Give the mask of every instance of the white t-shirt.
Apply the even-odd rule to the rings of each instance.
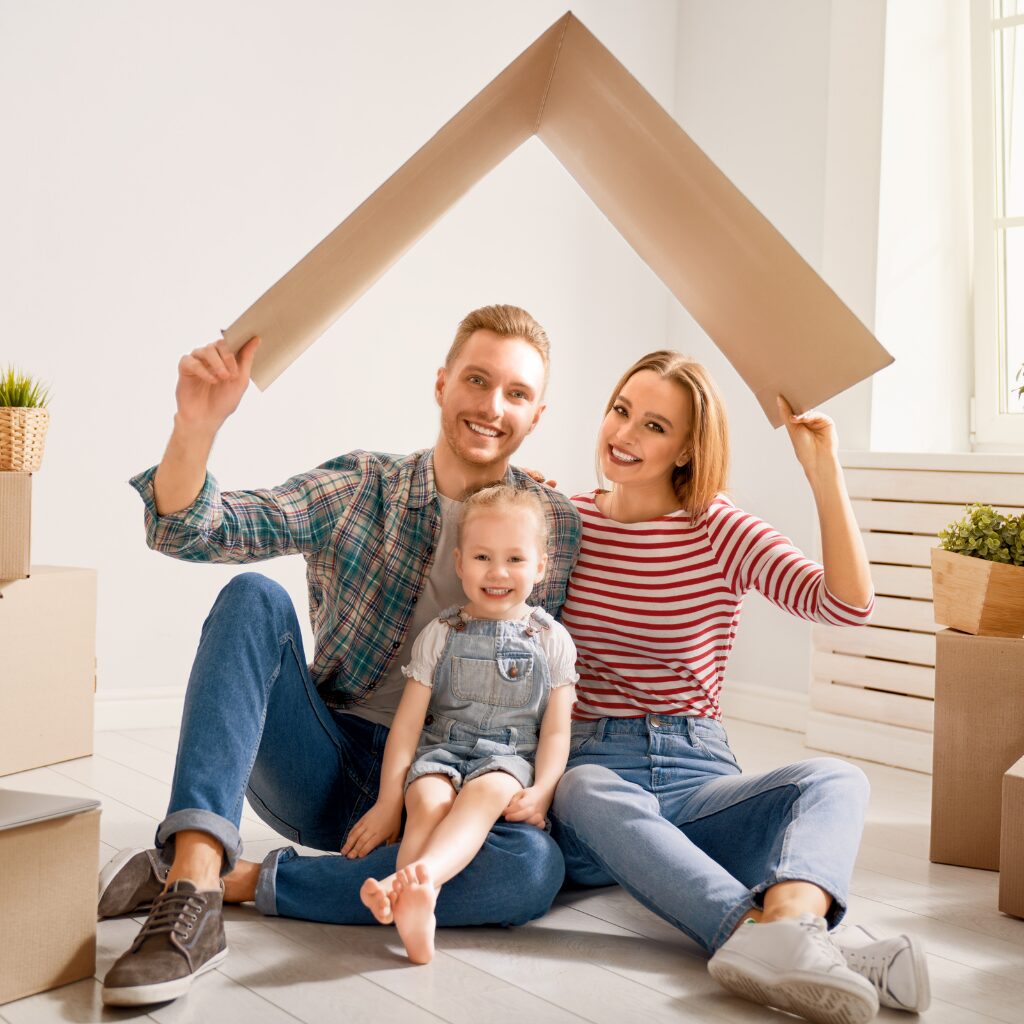
[[[540,630],[538,637],[547,661],[552,689],[575,683],[580,677],[575,671],[576,649],[568,631],[559,622],[552,622],[549,628]],[[451,627],[435,618],[416,636],[409,663],[401,669],[405,677],[415,679],[427,687],[431,686],[434,672],[447,640],[448,632]],[[530,615],[525,615],[522,621],[526,622]]]
[[[345,712],[360,718],[390,727],[406,684],[402,668],[410,659],[414,642],[424,628],[432,621],[436,621],[441,611],[465,601],[465,595],[455,571],[454,551],[457,545],[457,525],[462,503],[438,494],[441,510],[441,529],[429,575],[415,607],[406,638],[388,670],[375,687],[362,701],[347,708]]]

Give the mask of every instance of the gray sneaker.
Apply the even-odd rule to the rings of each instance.
[[[905,934],[886,939],[861,925],[845,926],[841,925],[832,934],[833,940],[851,969],[872,982],[876,989],[882,1006],[916,1013],[925,1011],[930,1004],[930,982],[925,951],[917,940]]]
[[[148,917],[129,950],[116,961],[105,977],[102,990],[102,1000],[106,1005],[132,1006],[172,1000],[186,993],[195,978],[217,966],[228,955],[222,913],[223,890],[199,892],[191,881],[182,879],[156,898]]]
[[[168,869],[160,860],[156,849],[121,849],[100,872],[98,887],[98,917],[103,918],[114,917],[142,911],[148,911],[165,886]]]

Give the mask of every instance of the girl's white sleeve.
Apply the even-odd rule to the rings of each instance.
[[[413,644],[410,663],[402,668],[403,675],[407,678],[412,678],[429,688],[432,684],[432,679],[436,665],[444,649],[448,626],[435,618],[420,632]]]
[[[552,688],[573,684],[580,678],[575,668],[577,652],[569,633],[561,623],[553,622],[549,629],[542,631],[541,644],[547,658]]]

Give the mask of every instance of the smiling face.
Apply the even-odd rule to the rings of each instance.
[[[468,600],[466,611],[471,616],[489,619],[515,619],[527,613],[526,601],[536,584],[543,576],[547,560],[541,540],[535,515],[526,508],[498,508],[475,509],[464,522],[461,531],[460,547],[455,552],[456,570]]]
[[[678,382],[662,377],[653,370],[643,369],[629,377],[613,400],[599,431],[599,459],[602,472],[613,484],[671,489],[673,470],[688,461],[692,419],[690,397]]]
[[[457,460],[474,469],[493,467],[492,477],[503,476],[508,459],[534,427],[544,409],[542,398],[545,375],[544,361],[535,347],[521,338],[500,336],[491,330],[477,330],[470,336],[451,365],[438,371],[435,395],[441,410],[441,436],[439,447],[443,444]]]

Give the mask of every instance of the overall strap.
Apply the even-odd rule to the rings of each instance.
[[[533,609],[530,616],[525,629],[526,635],[531,637],[538,634],[543,630],[550,629],[551,625],[554,621],[551,615],[542,608],[538,606]]]
[[[466,622],[462,614],[461,608],[457,605],[446,608],[438,615],[438,620],[458,632],[464,631],[466,627]]]

